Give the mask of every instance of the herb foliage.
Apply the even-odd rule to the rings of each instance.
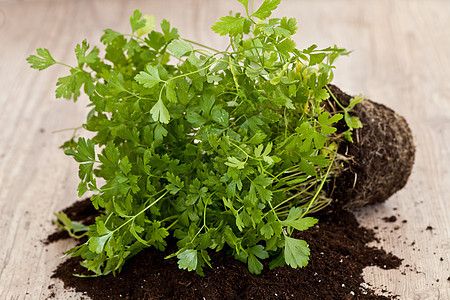
[[[318,221],[306,215],[330,203],[321,188],[334,169],[337,145],[344,135],[336,135],[334,126],[343,116],[325,111],[325,102],[330,96],[326,86],[333,78],[333,63],[337,57],[349,53],[335,46],[320,50],[316,45],[299,51],[291,36],[298,30],[295,18],[269,18],[281,0],[265,0],[257,10],[250,14],[247,0],[238,0],[244,5],[245,13],[223,17],[211,27],[214,32],[229,37],[230,43],[227,51],[219,51],[179,37],[178,31],[165,20],[161,24],[161,31],[156,31],[154,18],[136,10],[130,19],[132,33],[126,35],[107,28],[101,39],[107,50],[102,59],[99,50],[84,41],[75,48],[78,64],[70,67],[70,75],[58,79],[55,97],[77,100],[82,88],[89,97],[92,108],[83,127],[96,134],[92,139],[74,138],[64,144],[65,152],[79,163],[79,197],[89,191],[94,192],[91,203],[102,213],[84,234],[89,238],[85,243],[70,250],[66,254],[83,257],[82,264],[96,275],[104,275],[120,270],[125,261],[147,247],[164,250],[169,236],[176,237],[179,250],[167,258],[177,257],[180,268],[203,274],[203,267],[213,265],[207,251],[229,251],[237,259],[247,264],[250,273],[259,274],[263,268],[262,260],[272,257],[270,268],[286,264],[294,268],[308,265],[309,251],[307,242],[291,237],[293,230],[306,230]],[[33,68],[43,70],[55,64],[63,64],[55,60],[47,49],[39,49],[27,59]],[[76,236],[86,228],[60,214],[61,226]],[[351,128],[359,126],[358,120],[347,115],[351,107],[345,110],[345,119]],[[105,183],[99,186],[98,177]]]

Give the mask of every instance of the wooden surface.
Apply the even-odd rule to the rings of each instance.
[[[284,0],[276,15],[296,17],[301,25],[296,37],[299,48],[315,43],[321,46],[338,45],[355,51],[348,57],[339,60],[334,83],[350,94],[363,94],[392,108],[407,119],[412,129],[417,147],[416,161],[412,175],[406,187],[395,195],[385,204],[364,209],[357,214],[361,223],[371,228],[378,226],[379,245],[404,259],[402,266],[397,270],[365,269],[365,277],[368,283],[380,290],[384,288],[406,299],[450,299],[450,229],[450,107],[450,0],[415,0],[381,1],[332,0],[312,1]],[[57,148],[71,135],[71,131],[51,133],[56,130],[79,126],[85,118],[85,97],[75,103],[54,99],[54,87],[58,76],[66,75],[67,70],[58,66],[39,73],[29,68],[24,59],[39,47],[49,48],[56,59],[74,63],[73,49],[84,37],[97,46],[103,29],[110,28],[127,32],[129,16],[135,8],[156,15],[157,22],[165,18],[180,29],[182,36],[219,48],[226,46],[226,39],[213,35],[209,29],[213,22],[230,10],[239,11],[240,5],[235,1],[179,0],[145,1],[80,0],[72,1],[0,2],[0,282],[0,299],[45,299],[49,294],[48,285],[56,286],[56,299],[78,299],[79,295],[63,291],[61,283],[50,278],[62,252],[73,244],[68,240],[45,246],[40,242],[55,229],[51,223],[53,212],[63,209],[76,200],[77,166]],[[386,223],[381,218],[397,215],[397,223]]]

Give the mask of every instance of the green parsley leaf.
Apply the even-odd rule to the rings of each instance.
[[[227,158],[228,162],[225,162],[225,166],[226,165],[230,167],[238,169],[242,169],[245,168],[245,162],[240,161],[240,160],[235,157],[229,157]]]
[[[260,274],[263,268],[263,267],[262,263],[257,259],[264,259],[268,257],[269,257],[269,255],[267,251],[265,251],[263,246],[261,245],[255,245],[249,249],[248,266],[250,273],[255,274]]]
[[[310,217],[304,217],[302,218],[300,217],[303,211],[304,210],[298,207],[292,207],[289,212],[289,214],[286,220],[280,222],[284,226],[289,226],[301,231],[307,230],[309,228],[315,225],[318,221],[317,219]]]
[[[269,17],[272,13],[272,11],[276,9],[280,3],[281,0],[265,0],[262,4],[258,9],[257,11],[252,14],[252,16],[260,19],[263,20]]]
[[[78,62],[79,65],[83,65],[85,63],[91,64],[95,62],[98,58],[99,51],[95,46],[94,48],[87,56],[86,53],[89,48],[89,45],[86,40],[83,40],[82,44],[78,44],[75,49],[75,51]]]
[[[302,267],[306,266],[308,263],[310,252],[308,245],[305,241],[285,236],[285,241],[284,256],[286,264],[287,264],[293,268]]]
[[[345,112],[344,115],[345,121],[348,127],[352,129],[362,128],[363,126],[359,118],[355,116],[349,116],[351,115],[347,112]]]
[[[161,28],[164,34],[164,40],[165,38],[166,42],[169,42],[174,39],[178,39],[179,37],[178,30],[175,28],[170,28],[170,24],[167,20],[163,20],[161,24]]]
[[[220,18],[220,21],[216,22],[211,28],[213,31],[223,36],[224,35],[229,35],[233,36],[242,33],[249,33],[250,23],[247,18],[241,17],[226,16]]]
[[[204,117],[195,112],[191,111],[188,111],[186,115],[186,120],[194,126],[197,127],[201,126],[207,122],[207,119]]]
[[[70,218],[63,212],[53,214],[57,217],[58,221],[55,221],[56,226],[57,225],[64,230],[72,237],[76,238],[80,238],[86,234],[78,235],[77,234],[77,233],[84,232],[84,233],[88,231],[89,230],[89,226],[84,225],[81,223],[74,221],[70,220]]]
[[[108,243],[110,240],[112,236],[112,232],[108,233],[108,234],[96,237],[91,237],[89,240],[89,250],[90,250],[95,253],[99,254],[102,253],[105,247],[106,243]]]
[[[177,96],[175,88],[176,88],[176,81],[172,80],[171,80],[167,82],[166,87],[166,95],[167,99],[171,102],[176,103],[178,102]]]
[[[167,46],[167,50],[172,53],[175,57],[180,58],[183,56],[190,54],[194,49],[192,45],[184,40],[180,39],[176,40],[174,40]]]
[[[76,161],[81,163],[86,162],[90,162],[95,161],[95,146],[91,139],[79,138],[77,143],[78,145],[75,150],[69,149],[64,152],[66,153],[64,154],[73,156]]]
[[[151,108],[150,112],[152,116],[153,120],[158,121],[162,123],[169,123],[170,118],[170,114],[168,110],[164,104],[161,99]]]
[[[147,65],[145,73],[144,71],[138,72],[140,73],[133,78],[140,84],[147,88],[151,88],[153,87],[162,81],[159,76],[158,68],[154,66],[150,65]]]
[[[141,19],[142,15],[142,14],[137,8],[133,13],[133,14],[130,18],[130,22],[132,29],[133,32],[135,32],[140,29],[145,27],[147,23],[148,22],[144,19]]]
[[[155,28],[155,16],[153,15],[145,15],[144,14],[143,19],[145,22],[145,26],[139,28],[135,30],[136,33],[138,37],[139,37],[150,32],[151,31]]]
[[[186,249],[177,255],[179,268],[184,269],[191,271],[196,269],[198,265],[198,254],[197,250],[191,249]]]
[[[32,68],[40,70],[43,70],[55,64],[56,64],[56,62],[51,55],[48,49],[44,49],[40,48],[36,50],[38,55],[38,56],[34,55],[30,55],[27,59],[27,60],[31,65]]]
[[[111,29],[107,29],[103,31],[105,32],[104,33],[101,38],[101,42],[106,45],[112,43],[116,38],[124,36],[122,34],[118,32]]]
[[[247,11],[248,9],[248,0],[238,0],[239,2],[243,4]]]

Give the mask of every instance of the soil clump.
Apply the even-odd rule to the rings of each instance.
[[[411,173],[414,164],[415,148],[411,131],[405,119],[384,105],[366,99],[361,102],[349,113],[358,117],[364,127],[354,130],[353,137],[354,143],[345,141],[340,144],[338,152],[351,159],[345,164],[345,170],[334,179],[333,188],[329,188],[329,197],[339,200],[342,206],[348,208],[360,207],[369,204],[382,203],[399,190],[404,187]],[[333,85],[328,86],[333,94],[344,107],[348,106],[352,97]],[[342,121],[337,131],[345,131],[345,126]],[[336,112],[341,112],[337,108]],[[334,107],[331,102],[330,106]]]

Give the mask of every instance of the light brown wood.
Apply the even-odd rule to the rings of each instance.
[[[356,213],[362,224],[371,228],[378,225],[377,236],[381,239],[377,247],[382,247],[404,259],[402,266],[397,270],[365,269],[365,279],[379,290],[385,288],[403,299],[450,299],[450,214],[449,188],[450,184],[450,16],[450,2],[446,0],[365,0],[336,0],[308,1],[284,0],[276,15],[297,17],[301,24],[296,38],[300,48],[315,43],[322,47],[335,44],[355,51],[349,57],[339,60],[334,83],[350,94],[363,94],[375,101],[388,105],[409,120],[417,147],[416,163],[409,183],[385,204],[363,209]],[[100,45],[99,38],[106,27],[128,32],[128,19],[135,7],[155,15],[157,20],[168,19],[185,37],[219,48],[226,46],[226,39],[214,35],[208,28],[221,16],[241,8],[237,1],[178,0],[150,1],[82,0],[76,1],[0,2],[0,257],[0,299],[45,299],[49,294],[48,285],[56,285],[56,299],[76,298],[80,296],[63,290],[60,283],[50,278],[62,252],[73,244],[65,240],[45,247],[40,241],[55,229],[51,223],[53,213],[76,201],[77,166],[57,148],[72,135],[71,131],[51,133],[56,130],[79,126],[85,117],[86,97],[75,104],[53,98],[56,78],[67,73],[63,67],[53,67],[41,73],[30,69],[24,59],[39,47],[49,48],[56,59],[70,63],[74,62],[73,48],[86,37],[91,44]],[[397,223],[384,223],[382,217],[397,215]]]

